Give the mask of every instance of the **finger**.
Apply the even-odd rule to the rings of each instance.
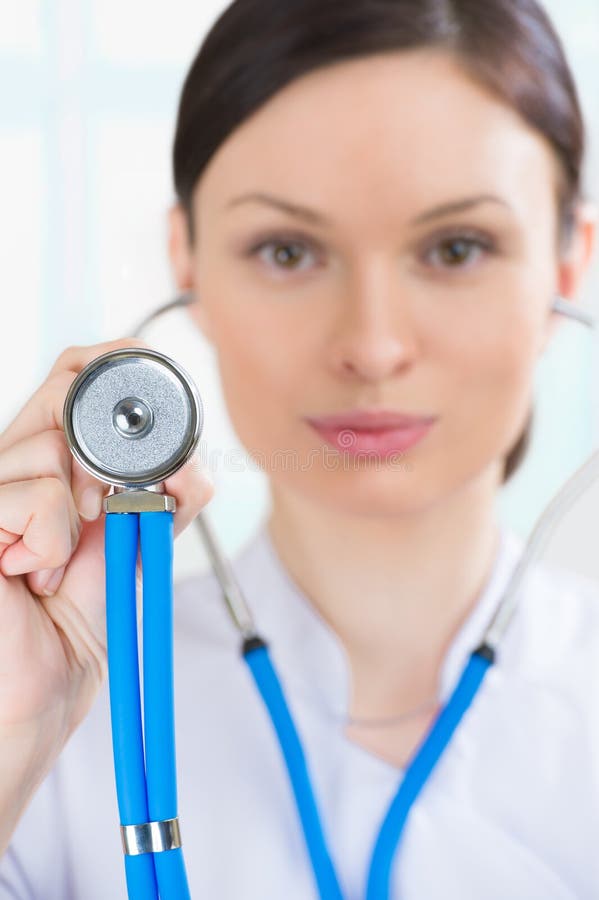
[[[111,351],[130,347],[149,348],[149,344],[140,338],[134,337],[125,337],[90,345],[72,346],[65,349],[56,360],[49,374],[66,369],[78,372],[94,359],[99,356]]]
[[[174,533],[175,537],[185,529],[214,495],[214,484],[210,475],[200,460],[200,456],[197,452],[188,460],[186,464],[173,475],[165,481],[165,492],[175,497],[176,503],[176,510],[174,518]]]
[[[5,449],[0,455],[0,484],[48,476],[61,479],[68,487],[70,483],[71,468],[70,455],[63,434],[56,430],[48,430],[28,437]]]
[[[64,371],[52,375],[39,387],[13,420],[0,436],[0,452],[28,437],[40,432],[50,430],[62,430],[62,409],[69,387],[76,377],[77,373],[73,371]]]
[[[37,571],[46,568],[59,568],[67,563],[74,549],[74,544],[71,527],[74,512],[71,495],[60,480],[53,478],[42,478],[29,481],[12,483],[0,486],[0,515],[3,532],[17,536],[17,540],[5,545],[0,560],[0,572],[7,577]]]
[[[147,343],[135,338],[123,338],[118,340],[86,346],[69,347],[59,356],[43,383],[0,436],[0,451],[29,436],[38,432],[53,429],[63,430],[63,410],[67,392],[79,372],[90,362],[104,353],[124,348],[149,348]]]
[[[87,472],[75,461],[69,449],[63,432],[53,429],[30,436],[5,449],[0,455],[0,484],[46,477],[59,478],[73,494],[74,505],[82,517],[89,520],[97,517],[101,510],[101,501],[108,488]],[[81,523],[73,521],[73,530],[79,529]],[[91,491],[90,497],[85,493]]]

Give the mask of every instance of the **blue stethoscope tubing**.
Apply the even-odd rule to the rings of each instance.
[[[372,853],[366,890],[366,900],[385,900],[389,898],[393,864],[409,812],[473,700],[495,655],[492,648],[483,643],[472,652],[450,697],[436,717],[426,736],[413,756],[384,818]],[[306,758],[278,676],[265,642],[255,635],[244,640],[242,653],[272,721],[291,783],[320,900],[342,900],[343,893],[326,840],[308,770]]]
[[[107,645],[112,737],[116,788],[121,825],[134,825],[177,818],[176,758],[174,725],[172,600],[173,596],[173,512],[108,513],[105,518],[106,598]],[[186,900],[190,897],[182,849],[178,847],[166,850],[124,855],[128,894],[131,900]],[[136,566],[139,546],[141,550],[143,585],[143,732],[139,677],[136,589]]]
[[[177,802],[173,688],[173,635],[172,612],[173,514],[168,512],[107,513],[105,525],[107,642],[112,735],[116,786],[121,826],[176,818]],[[365,900],[384,900],[389,897],[393,863],[410,810],[471,703],[495,654],[484,644],[471,654],[457,685],[411,761],[384,818],[372,853]],[[327,843],[309,773],[305,753],[266,643],[255,635],[243,641],[243,656],[271,719],[286,766],[298,811],[319,897],[323,900],[343,900],[343,893]],[[128,894],[131,900],[187,900],[190,896],[181,847],[156,853],[124,855]],[[140,544],[143,581],[143,673],[144,693],[143,732],[139,680],[136,587],[136,563]]]

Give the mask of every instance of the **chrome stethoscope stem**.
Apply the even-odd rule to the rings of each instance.
[[[511,620],[517,605],[517,595],[526,574],[533,563],[541,554],[557,524],[579,496],[588,488],[599,475],[599,450],[595,450],[587,460],[572,474],[545,508],[529,536],[521,556],[512,573],[500,604],[485,632],[483,640],[491,647],[496,648]]]
[[[226,558],[221,552],[211,528],[205,516],[200,511],[195,521],[200,531],[214,571],[219,582],[225,602],[234,623],[244,638],[254,637],[256,633],[255,624],[247,603],[236,580],[231,566]]]
[[[235,576],[232,566],[220,549],[213,530],[206,515],[200,510],[194,521],[200,533],[203,543],[220,586],[225,603],[234,624],[244,639],[251,638],[257,635],[253,617]],[[141,337],[144,330],[154,319],[175,308],[188,306],[193,300],[193,296],[189,294],[182,294],[171,301],[161,306],[137,324],[131,334],[136,337]]]
[[[173,309],[186,306],[193,302],[193,296],[190,294],[182,294],[157,308],[141,320],[132,331],[131,336],[137,337],[141,337],[141,334],[148,325],[157,318],[167,312]]]
[[[527,541],[521,556],[511,575],[501,601],[483,637],[484,642],[495,649],[506,631],[516,609],[518,592],[534,561],[540,556],[557,524],[576,500],[593,482],[599,473],[599,450],[594,450],[589,458],[571,475],[549,502],[538,519]],[[558,295],[553,301],[552,309],[592,329],[597,328],[595,318]]]

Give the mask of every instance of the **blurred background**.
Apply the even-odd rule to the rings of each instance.
[[[175,295],[166,250],[167,211],[174,199],[170,155],[179,92],[188,67],[207,29],[228,3],[212,0],[172,0],[167,4],[123,0],[0,0],[0,271],[2,276],[0,350],[0,431],[46,376],[57,355],[70,344],[92,344],[129,334],[143,315]],[[599,411],[598,333],[567,321],[543,358],[537,372],[535,429],[527,461],[500,496],[500,515],[519,535],[526,536],[546,503],[561,483],[586,459],[597,442]],[[197,382],[207,413],[200,451],[215,483],[215,495],[205,511],[226,550],[233,554],[249,538],[264,515],[268,500],[264,477],[247,456],[227,418],[211,348],[189,324],[185,311],[171,312],[147,332],[144,339],[185,366]],[[578,86],[589,131],[589,149],[585,179],[587,198],[599,203],[599,0],[549,0],[545,4],[565,44]],[[588,503],[558,540],[562,561],[584,568],[598,556],[589,542],[599,519],[596,502]],[[206,567],[207,559],[192,527],[178,539],[175,560],[177,578]],[[599,317],[599,247],[579,302]]]

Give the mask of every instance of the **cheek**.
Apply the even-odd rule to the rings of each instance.
[[[249,449],[281,449],[286,442],[285,425],[294,414],[299,417],[302,413],[302,373],[307,372],[309,353],[305,335],[281,323],[281,318],[271,306],[263,303],[229,301],[221,294],[210,310],[211,331],[216,352],[223,394],[231,422],[242,443]]]
[[[463,447],[466,436],[473,453],[477,447],[481,453],[490,456],[506,453],[518,437],[530,405],[537,353],[539,324],[530,316],[515,315],[511,318],[509,326],[498,329],[494,334],[480,333],[476,339],[460,340],[452,346],[450,358],[446,354],[443,368],[448,376],[446,402],[448,433]]]

